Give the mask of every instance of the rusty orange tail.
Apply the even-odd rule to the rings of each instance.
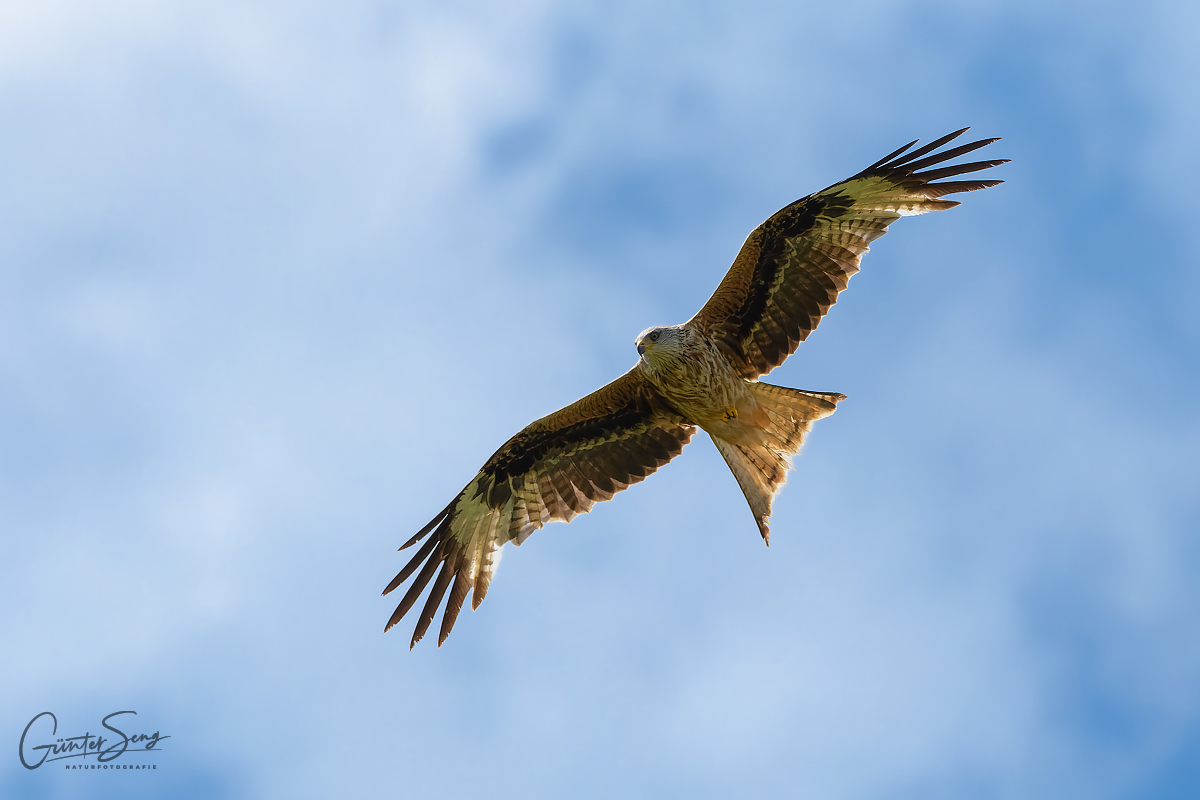
[[[733,444],[713,435],[713,440],[741,487],[763,538],[769,544],[769,520],[773,500],[786,480],[792,457],[798,453],[813,422],[834,413],[837,403],[846,397],[842,394],[803,391],[759,382],[753,385],[753,392],[760,409],[765,412],[765,423],[761,428],[763,435],[761,444]]]

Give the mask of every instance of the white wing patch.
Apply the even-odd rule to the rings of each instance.
[[[881,177],[868,177],[850,180],[819,193],[817,197],[827,197],[841,195],[849,196],[854,201],[854,205],[848,215],[852,217],[869,217],[875,219],[885,219],[894,214],[893,219],[903,216],[920,215],[940,207],[929,203],[934,198],[924,194],[917,194],[905,190],[894,182]]]

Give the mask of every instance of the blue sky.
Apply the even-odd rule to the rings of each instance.
[[[77,734],[124,708],[171,737],[154,773],[81,774],[2,763],[1,793],[15,797],[459,797],[1186,798],[1200,793],[1200,505],[1194,468],[1200,440],[1200,274],[1187,230],[1196,212],[1200,12],[1185,2],[1111,3],[664,3],[78,2],[7,3],[0,11],[0,485],[3,725],[11,744],[41,710]],[[439,648],[381,630],[395,603],[378,593],[406,560],[394,549],[438,511],[512,432],[627,370],[639,330],[687,320],[714,288],[749,230],[782,205],[849,175],[905,142],[962,128],[1005,139],[990,148],[1007,182],[948,212],[900,221],[875,248],[833,312],[771,382],[850,396],[814,433],[775,509],[771,549],[763,547],[735,481],[706,438],[652,478],[569,525],[553,525],[506,554],[486,602]]]

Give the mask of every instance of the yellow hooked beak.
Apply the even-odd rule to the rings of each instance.
[[[653,346],[653,343],[648,343],[644,341],[638,343],[637,347],[637,351],[640,356],[644,356],[647,350]]]

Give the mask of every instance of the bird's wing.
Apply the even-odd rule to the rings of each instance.
[[[858,269],[860,260],[871,242],[884,234],[889,224],[902,216],[954,207],[958,202],[941,199],[946,195],[989,187],[1003,182],[996,180],[941,180],[1003,164],[1006,160],[984,161],[927,169],[996,141],[990,138],[939,152],[932,152],[963,133],[965,128],[906,154],[915,141],[892,153],[851,178],[795,202],[777,212],[749,235],[730,269],[711,298],[688,324],[714,338],[744,378],[753,379],[780,365],[814,329]]]
[[[550,521],[568,521],[644,478],[679,454],[697,429],[670,406],[636,368],[611,383],[571,405],[530,424],[501,447],[445,509],[400,549],[430,537],[384,591],[385,596],[417,573],[384,630],[391,628],[408,612],[437,571],[436,579],[418,620],[410,647],[424,636],[446,592],[450,589],[439,637],[439,647],[452,628],[468,592],[473,592],[473,608],[477,608],[484,598],[504,544],[513,539],[519,546],[532,532]]]

